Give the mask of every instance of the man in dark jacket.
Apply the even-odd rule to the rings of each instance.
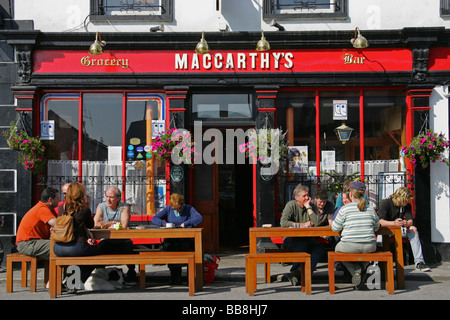
[[[411,204],[409,203],[413,198],[412,193],[405,187],[401,187],[387,199],[382,200],[379,210],[380,226],[401,226],[405,231],[405,235],[409,239],[414,258],[416,269],[423,271],[430,271],[430,268],[425,265],[418,230],[413,224],[413,218],[411,210]]]

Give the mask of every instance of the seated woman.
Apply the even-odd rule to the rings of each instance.
[[[88,228],[94,228],[94,222],[90,209],[86,204],[87,197],[85,187],[80,183],[76,182],[69,185],[65,198],[66,203],[59,207],[58,216],[70,214],[73,215],[74,223],[74,231],[75,239],[69,243],[55,242],[54,247],[54,254],[61,257],[80,256],[89,256],[101,254],[97,246],[94,245],[94,240],[92,235]],[[95,268],[95,266],[80,266],[81,274],[81,280],[83,283],[87,280],[91,273]]]
[[[195,227],[202,223],[203,219],[196,209],[190,205],[184,204],[184,196],[174,193],[170,197],[170,205],[164,208],[153,217],[152,223],[160,226],[164,226],[168,223],[172,223],[175,227],[188,228]],[[194,239],[165,239],[162,245],[162,251],[194,251]],[[181,265],[168,265],[171,275],[171,283],[176,284],[181,284]]]
[[[376,239],[375,232],[379,229],[380,225],[378,216],[374,210],[369,206],[364,196],[366,188],[363,182],[355,181],[350,185],[349,194],[351,202],[341,208],[332,224],[332,230],[336,232],[341,232],[341,237],[340,241],[336,246],[335,251],[347,253],[370,253],[376,251]],[[361,288],[364,283],[363,278],[364,274],[369,262],[342,262],[345,267],[350,273],[352,277],[352,282],[355,286],[357,290]]]

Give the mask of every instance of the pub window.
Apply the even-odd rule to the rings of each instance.
[[[215,119],[219,118],[238,119],[251,119],[253,116],[253,108],[252,95],[248,94],[195,94],[193,97],[193,108],[192,112],[195,119]]]
[[[46,185],[61,189],[62,183],[76,181],[79,175],[91,198],[91,211],[95,212],[96,206],[104,200],[104,190],[109,185],[115,185],[122,189],[126,202],[132,205],[132,213],[137,214],[155,213],[165,206],[165,189],[164,166],[154,160],[149,152],[152,140],[153,120],[165,121],[165,97],[159,94],[141,93],[98,93],[46,93],[41,100],[40,109],[41,129],[43,124],[51,124],[55,129],[44,141],[47,159]],[[127,117],[124,122],[124,111]],[[81,130],[81,142],[79,140]]]
[[[119,0],[91,0],[90,7],[90,19],[93,21],[111,20],[142,21],[152,21],[161,22],[165,21],[169,22],[173,21],[173,0],[125,0],[127,1]]]
[[[444,17],[449,17],[450,15],[450,0],[441,0],[440,3],[440,15]]]
[[[299,0],[264,0],[263,17],[265,20],[274,19],[280,20],[297,19],[343,19],[347,18],[347,0],[311,0],[307,1]]]
[[[325,91],[320,93],[320,139],[320,146],[321,150],[335,150],[335,161],[350,162],[357,160],[359,155],[356,151],[358,150],[360,141],[359,106],[359,91]],[[335,101],[344,101],[347,105],[347,120],[333,120],[333,107]],[[338,139],[334,129],[344,123],[351,128],[354,128],[349,140],[344,144]],[[356,172],[360,170],[352,170]]]

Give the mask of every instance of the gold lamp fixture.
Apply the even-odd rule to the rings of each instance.
[[[361,48],[367,48],[369,45],[367,39],[361,35],[360,31],[358,27],[356,27],[355,32],[355,37],[350,40],[354,48],[360,49]]]
[[[209,47],[205,39],[204,30],[202,33],[202,37],[199,43],[196,45],[195,52],[199,54],[205,54],[209,52]]]
[[[257,51],[265,51],[270,50],[270,46],[269,42],[265,39],[264,34],[262,29],[261,31],[261,38],[258,42],[256,48]]]
[[[96,38],[94,42],[90,47],[89,49],[89,53],[93,55],[99,55],[103,53],[102,47],[106,45],[106,42],[101,40],[101,37],[99,32],[96,32]],[[100,41],[98,40],[99,38],[100,40]]]
[[[348,126],[343,122],[342,125],[334,129],[335,132],[339,140],[342,144],[344,144],[350,139],[353,128],[352,128]]]

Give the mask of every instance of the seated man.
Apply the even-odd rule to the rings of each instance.
[[[130,212],[130,206],[126,203],[121,202],[121,192],[119,188],[115,186],[109,186],[105,192],[105,197],[106,201],[98,205],[96,211],[94,218],[94,228],[108,228],[117,223],[121,223],[123,229],[128,228],[131,213]],[[99,249],[103,254],[128,254],[133,253],[133,242],[128,239],[105,239],[100,242]],[[137,275],[135,269],[135,265],[128,265],[128,271],[126,275],[126,282],[137,282]]]
[[[20,222],[16,237],[18,251],[23,254],[30,256],[34,256],[49,260],[50,250],[50,230],[55,224],[57,215],[55,211],[54,211],[59,202],[59,194],[57,189],[48,186],[41,194],[40,201],[25,214]]]
[[[418,230],[413,224],[413,220],[410,201],[414,198],[412,194],[406,187],[400,187],[388,198],[381,201],[378,214],[380,219],[381,226],[398,226],[405,227],[407,231],[407,236],[409,240],[414,258],[414,262],[417,269],[425,272],[430,271],[430,268],[425,265]]]
[[[294,196],[294,200],[289,201],[284,208],[280,222],[281,227],[295,227],[294,223],[299,225],[301,227],[309,227],[318,226],[320,222],[317,213],[317,207],[311,204],[311,199],[309,196],[309,188],[300,184],[296,186],[293,192]],[[286,237],[284,240],[284,246],[289,249],[293,249],[294,252],[311,252],[311,270],[314,270],[320,258],[324,252],[324,248],[316,241],[314,237]],[[291,273],[287,276],[293,285],[298,285],[300,282],[300,263],[294,263],[291,268]]]
[[[203,219],[199,212],[193,207],[184,203],[184,196],[174,193],[170,197],[170,205],[165,207],[153,217],[152,222],[153,223],[159,226],[165,226],[166,223],[173,223],[175,227],[188,228],[196,227],[203,222]],[[194,239],[165,239],[162,245],[162,249],[165,251],[194,251]],[[181,265],[172,264],[168,266],[171,273],[171,283],[176,284],[181,284]]]
[[[334,208],[333,204],[329,201],[328,200],[328,192],[325,188],[322,188],[318,189],[314,198],[314,203],[316,206],[318,210],[318,214],[319,218],[320,221],[319,226],[327,226],[332,224],[332,219],[334,212]]]

